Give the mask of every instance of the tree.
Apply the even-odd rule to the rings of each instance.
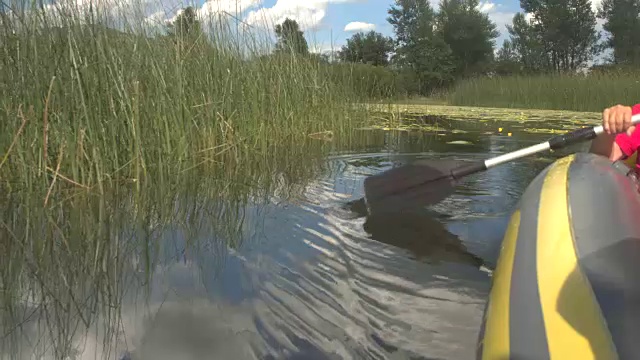
[[[499,75],[511,75],[521,73],[523,69],[522,63],[520,59],[519,55],[515,47],[510,40],[506,40],[505,39],[501,48],[498,52],[495,64],[495,73]]]
[[[604,20],[603,29],[610,34],[603,44],[605,48],[609,48],[613,50],[613,63],[631,65],[640,64],[640,0],[604,0],[598,10],[598,17]]]
[[[478,0],[440,0],[440,10],[437,16],[438,24],[438,30],[444,40],[451,49],[455,62],[455,73],[459,76],[466,76],[479,73],[486,73],[493,59],[495,40],[499,35],[495,24],[489,19],[487,15],[478,9]]]
[[[196,12],[193,7],[189,6],[180,12],[173,23],[168,24],[167,29],[168,36],[184,40],[185,39],[196,39],[203,36],[201,25],[197,18]]]
[[[344,62],[348,62],[370,64],[376,66],[387,66],[389,63],[389,55],[393,50],[393,40],[378,33],[373,30],[365,34],[361,32],[355,34],[347,40],[347,44],[341,48],[338,54],[340,60]]]
[[[596,55],[599,49],[598,43],[599,35],[595,30],[596,18],[591,8],[591,0],[521,0],[520,4],[523,10],[533,16],[532,25],[538,39],[543,46],[548,58],[548,67],[555,71],[574,71],[581,68]]]
[[[294,20],[286,18],[284,22],[275,26],[275,30],[277,38],[276,48],[276,52],[281,52],[305,55],[309,55],[308,45],[302,31],[300,29],[298,23]]]
[[[451,49],[438,32],[435,31],[436,17],[434,10],[426,0],[396,0],[394,6],[389,7],[387,21],[393,26],[396,37],[396,52],[392,60],[405,72],[409,71],[414,74],[418,83],[418,87],[422,93],[427,93],[434,88],[445,84],[452,80],[454,65]]]
[[[507,25],[507,29],[510,36],[509,45],[513,54],[517,59],[521,66],[521,71],[527,73],[535,73],[543,71],[550,68],[551,64],[547,53],[534,26],[527,21],[523,13],[516,13],[512,20],[512,25]]]

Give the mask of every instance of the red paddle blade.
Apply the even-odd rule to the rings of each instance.
[[[413,163],[392,169],[365,179],[364,183],[365,199],[369,213],[377,213],[409,211],[437,203],[452,194],[454,190],[455,181],[451,174],[451,170],[457,168],[462,162],[447,160],[421,160]]]

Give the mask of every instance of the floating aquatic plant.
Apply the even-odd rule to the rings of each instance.
[[[482,135],[497,134],[504,134],[511,137],[516,133],[545,134],[562,134],[584,126],[597,124],[600,120],[600,113],[547,110],[488,108],[437,105],[395,105],[383,107],[369,104],[368,109],[377,115],[370,120],[374,123],[369,128],[376,129],[402,131],[418,131],[442,134],[454,134],[481,131]],[[490,131],[485,130],[489,125],[496,126],[496,130]]]

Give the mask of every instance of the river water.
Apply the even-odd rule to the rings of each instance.
[[[283,200],[271,196],[269,201],[241,207],[241,218],[233,232],[243,240],[232,243],[221,241],[214,212],[206,202],[185,210],[176,202],[176,211],[188,211],[187,222],[147,223],[143,228],[122,228],[106,236],[121,243],[146,236],[146,249],[124,247],[119,249],[117,277],[89,308],[93,321],[74,314],[74,306],[60,306],[55,315],[42,316],[48,309],[35,295],[26,296],[18,311],[11,310],[11,325],[5,316],[5,334],[2,358],[138,359],[473,359],[483,310],[502,239],[511,212],[528,183],[554,159],[577,149],[535,156],[506,164],[467,178],[457,186],[455,193],[434,207],[409,215],[368,218],[344,205],[363,196],[362,182],[366,177],[402,163],[420,159],[478,160],[504,153],[547,139],[549,134],[492,134],[472,132],[431,137],[417,132],[381,132],[376,141],[357,151],[336,151],[327,158],[323,174],[306,184],[300,196]],[[87,304],[92,296],[68,291],[69,304]],[[52,342],[67,350],[53,350]],[[470,140],[471,144],[450,142]]]

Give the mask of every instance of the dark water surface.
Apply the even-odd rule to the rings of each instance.
[[[103,209],[92,228],[108,240],[112,258],[82,260],[87,270],[68,272],[68,277],[53,291],[42,280],[38,287],[23,285],[24,279],[46,279],[46,269],[23,268],[39,276],[24,276],[3,290],[18,300],[4,308],[2,358],[34,359],[308,359],[473,359],[481,318],[499,248],[509,216],[521,193],[534,176],[554,159],[575,150],[530,157],[467,178],[450,198],[419,214],[370,218],[350,211],[343,205],[362,196],[362,180],[397,164],[425,158],[480,159],[510,151],[547,139],[548,135],[505,136],[474,133],[435,136],[416,133],[385,132],[356,151],[339,151],[328,158],[324,173],[305,185],[301,195],[291,198],[272,196],[268,202],[254,201],[239,208],[228,204],[223,213],[239,214],[231,229],[220,230],[220,205],[201,197],[171,200],[176,215],[160,221],[144,214],[145,223],[136,222],[115,208]],[[82,277],[96,269],[109,276]],[[454,140],[470,140],[473,144],[446,144]],[[64,269],[65,264],[57,264],[55,269]],[[45,296],[48,291],[58,296]]]

